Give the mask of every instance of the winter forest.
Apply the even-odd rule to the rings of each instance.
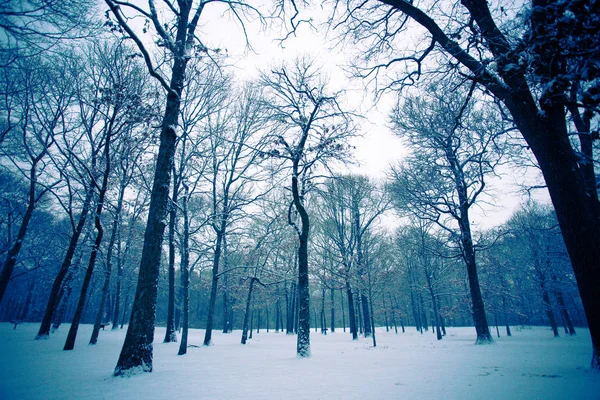
[[[5,0],[0,3],[0,379],[0,399],[121,398],[327,398],[598,399],[600,395],[600,203],[598,194],[600,106],[600,6],[597,0],[526,1],[448,0],[260,0]]]

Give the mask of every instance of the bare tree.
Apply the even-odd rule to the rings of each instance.
[[[4,67],[9,65],[22,56],[36,56],[51,49],[64,40],[71,40],[89,35],[97,26],[91,17],[95,14],[95,2],[88,0],[72,0],[67,3],[59,0],[7,0],[0,3],[0,30],[3,34],[3,39],[0,45],[0,62]]]
[[[597,76],[589,73],[598,66],[598,10],[593,0],[578,2],[560,2],[534,1],[509,7],[480,0],[466,0],[447,9],[447,3],[435,2],[429,7],[402,0],[378,1],[336,1],[338,14],[333,18],[367,48],[363,52],[370,63],[362,75],[381,79],[385,69],[396,71],[388,87],[401,87],[415,81],[423,72],[431,71],[426,61],[439,51],[451,59],[447,67],[460,70],[462,74],[485,88],[505,107],[533,153],[541,169],[549,191],[573,266],[590,328],[593,348],[592,368],[600,369],[600,284],[597,267],[600,256],[600,205],[598,197],[596,171],[597,161],[593,153],[593,143],[598,137],[591,121],[598,115]],[[427,33],[421,47],[400,48],[401,35],[414,27],[413,21]],[[570,118],[574,121],[576,135],[571,135]]]
[[[44,195],[58,183],[42,176],[52,166],[48,159],[48,153],[55,140],[55,135],[64,128],[61,122],[67,109],[72,103],[73,95],[69,80],[61,81],[57,79],[61,74],[61,69],[46,65],[39,60],[31,58],[19,61],[19,68],[14,70],[11,78],[15,79],[14,93],[5,95],[11,99],[7,101],[6,129],[3,133],[3,138],[8,137],[0,149],[2,155],[12,163],[12,169],[26,177],[29,183],[27,206],[23,214],[18,232],[14,240],[9,240],[10,247],[4,261],[0,278],[0,303],[1,303],[24,242],[30,222],[36,206]]]
[[[475,249],[469,213],[471,208],[480,198],[486,187],[486,178],[493,174],[503,154],[499,135],[503,133],[503,128],[495,114],[484,107],[480,110],[474,110],[472,96],[474,86],[465,94],[460,86],[454,89],[452,94],[441,95],[437,86],[432,86],[428,93],[429,97],[409,97],[402,108],[396,109],[393,116],[394,128],[398,135],[406,137],[413,148],[413,153],[401,169],[394,171],[394,181],[392,188],[399,208],[417,216],[434,222],[457,238],[467,270],[478,344],[492,342],[478,279]]]
[[[355,134],[351,120],[351,115],[343,110],[338,102],[339,95],[330,95],[327,91],[327,85],[309,59],[297,59],[294,64],[275,69],[269,74],[262,74],[261,83],[265,88],[268,104],[272,114],[273,147],[266,155],[282,160],[291,170],[291,185],[292,201],[289,206],[288,221],[298,234],[298,325],[297,354],[301,357],[310,357],[310,317],[308,247],[310,227],[310,220],[306,205],[306,193],[317,167],[326,166],[332,161],[345,159],[346,140]],[[299,223],[295,220],[293,210],[299,215]]]
[[[220,266],[224,239],[231,224],[243,216],[242,209],[255,202],[257,198],[256,183],[260,178],[257,171],[258,163],[264,159],[260,157],[265,144],[263,128],[266,116],[264,104],[259,89],[248,84],[241,91],[235,101],[232,97],[231,108],[219,111],[209,122],[209,148],[210,160],[207,169],[211,202],[211,226],[215,234],[213,255],[212,278],[204,345],[211,345]]]
[[[115,28],[123,30],[136,44],[143,56],[149,72],[161,85],[166,92],[166,104],[161,130],[158,153],[153,184],[137,288],[130,322],[124,345],[114,372],[117,377],[139,368],[145,372],[152,372],[152,345],[154,333],[156,299],[162,243],[169,203],[169,191],[176,147],[177,129],[187,65],[190,59],[196,55],[206,54],[208,50],[197,37],[196,33],[204,8],[212,2],[188,0],[180,0],[175,3],[166,0],[166,9],[159,14],[153,0],[148,0],[148,10],[127,1],[105,0],[117,22]],[[165,49],[170,58],[170,79],[154,65],[151,55],[128,21],[131,14],[144,17],[149,21],[149,27],[156,33],[159,42]],[[246,12],[256,12],[256,9],[242,2],[226,2],[222,2],[239,20]]]

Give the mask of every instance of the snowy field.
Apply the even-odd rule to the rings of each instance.
[[[591,342],[587,331],[579,328],[577,336],[553,338],[549,328],[514,329],[513,337],[502,337],[489,346],[474,346],[475,333],[473,328],[450,328],[446,337],[439,343],[431,332],[421,335],[412,328],[399,335],[378,328],[378,348],[372,348],[370,338],[353,342],[348,334],[337,332],[326,336],[312,332],[312,358],[298,360],[295,356],[295,337],[279,333],[260,331],[245,347],[239,344],[241,331],[226,335],[213,333],[214,347],[190,347],[186,356],[177,356],[178,343],[163,344],[164,328],[157,328],[154,356],[154,372],[126,378],[111,377],[126,331],[102,331],[97,346],[87,346],[92,326],[81,325],[75,350],[68,352],[62,351],[68,328],[66,324],[47,341],[33,341],[40,324],[21,324],[15,331],[10,323],[0,323],[0,400],[53,399],[246,399],[462,399],[600,399],[600,373],[590,370]],[[201,345],[204,334],[203,330],[191,330],[190,345]]]

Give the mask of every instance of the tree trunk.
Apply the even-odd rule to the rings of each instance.
[[[546,314],[550,323],[552,331],[553,331],[554,337],[558,337],[559,335],[557,323],[552,307],[548,291],[545,284],[544,280],[540,280],[540,289],[541,287],[543,301],[546,308]]]
[[[430,293],[433,309],[434,316],[434,320],[437,336],[437,340],[441,340],[442,336],[440,328],[439,313],[437,301],[434,291],[432,283],[430,274],[426,271],[425,273],[429,291]]]
[[[204,340],[204,345],[207,346],[211,345],[216,301],[217,292],[219,276],[218,277],[222,245],[226,227],[226,221],[223,217],[220,228],[217,232],[216,242],[213,259],[212,276],[211,290],[210,294],[206,328]]]
[[[575,335],[576,333],[574,326],[567,309],[562,292],[559,291],[561,290],[557,290],[556,293],[557,302],[558,302],[561,312],[567,327],[567,332],[565,332],[569,335]]]
[[[472,304],[473,318],[477,335],[476,344],[487,344],[492,342],[492,337],[490,333],[480,288],[475,257],[475,253],[472,240],[468,211],[468,207],[462,207],[459,223],[461,234],[461,240],[463,251],[463,255],[467,268],[467,273]],[[466,195],[464,204],[466,204]]]
[[[104,314],[104,308],[105,302],[109,289],[112,267],[112,256],[118,230],[120,230],[120,217],[122,209],[124,194],[125,190],[125,186],[121,184],[121,189],[119,193],[111,235],[107,249],[105,279],[102,291],[102,295],[99,310],[97,314],[89,344],[96,344],[98,338],[100,327]],[[116,320],[113,316],[113,328],[117,324]]]
[[[138,278],[138,282],[130,320],[124,344],[114,371],[115,376],[125,375],[128,371],[139,368],[142,372],[152,372],[152,357],[155,321],[156,303],[160,270],[161,252],[168,208],[170,182],[176,144],[176,131],[180,106],[180,95],[182,91],[187,60],[185,57],[175,57],[172,70],[171,89],[168,93],[166,107],[161,129],[159,149],[156,163],[154,180],[151,195]]]
[[[29,181],[28,204],[23,217],[16,239],[7,253],[2,270],[0,274],[0,305],[1,303],[15,266],[27,232],[28,226],[34,211],[36,200],[36,192],[37,176],[36,169],[37,163],[41,160],[41,156],[37,156],[33,161],[30,171]],[[46,153],[45,150],[42,155]]]
[[[251,278],[250,280],[245,310],[242,332],[241,344],[246,344],[248,336],[249,321],[249,317],[250,313],[253,287],[255,279]]]
[[[340,289],[341,305],[342,314],[343,322],[343,331],[345,334],[346,330],[346,321],[345,314],[344,295],[344,289]]]
[[[104,206],[105,197],[108,187],[108,182],[111,170],[110,155],[110,148],[112,124],[116,115],[116,110],[112,118],[105,138],[104,153],[105,167],[97,205],[95,212],[94,222],[97,233],[94,244],[91,251],[88,266],[85,274],[77,307],[67,337],[63,350],[72,350],[74,347],[80,321],[84,308],[87,297],[87,293],[91,280],[102,241],[104,233],[104,229],[102,225],[101,216]],[[103,312],[105,296],[108,289],[108,285],[110,277],[110,260],[107,260],[107,276],[105,280],[100,313]]]
[[[331,332],[334,333],[335,331],[335,302],[334,297],[335,299],[334,293],[335,295],[335,291],[332,287],[330,290],[331,304]]]
[[[327,333],[326,319],[325,306],[325,302],[326,290],[324,286],[322,289],[321,314],[321,333],[326,335]]]
[[[355,308],[354,303],[354,297],[348,280],[346,280],[346,292],[348,303],[349,319],[350,331],[353,340],[358,340],[358,332],[356,324]]]
[[[505,296],[503,294],[502,298],[503,312],[504,316],[504,320],[506,327],[506,333],[508,337],[512,336],[509,324],[507,311],[506,300]]]
[[[71,265],[72,260],[76,250],[80,236],[84,228],[87,217],[90,210],[94,191],[91,184],[90,187],[86,193],[78,223],[71,237],[68,249],[59,271],[53,283],[47,304],[44,316],[35,340],[48,338],[49,333],[54,314],[55,313],[60,299],[59,292],[63,281]]]
[[[310,357],[310,301],[309,286],[308,263],[308,243],[310,226],[308,213],[306,211],[302,202],[298,185],[298,161],[295,161],[292,178],[292,191],[294,206],[301,219],[301,226],[298,237],[299,238],[298,257],[298,284],[297,288],[298,294],[298,322],[297,353],[298,357]]]
[[[182,250],[180,267],[182,276],[181,278],[183,285],[182,291],[183,293],[183,301],[182,308],[183,319],[181,339],[178,355],[183,355],[187,353],[187,349],[189,328],[189,297],[190,277],[189,254],[189,218],[187,205],[189,197],[187,186],[184,185],[185,193],[182,204],[183,224],[184,222],[181,248]]]
[[[167,323],[165,335],[162,343],[177,342],[177,337],[175,329],[175,255],[176,251],[175,247],[175,233],[177,217],[177,206],[179,191],[179,179],[175,172],[175,168],[173,168],[173,190],[169,213],[168,246],[169,250],[168,255],[168,296],[167,319]]]

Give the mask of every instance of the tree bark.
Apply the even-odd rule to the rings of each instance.
[[[187,59],[181,56],[175,56],[172,71],[172,77],[161,129],[159,149],[158,153],[145,233],[137,285],[131,316],[124,344],[114,371],[114,376],[122,376],[133,370],[138,369],[144,372],[152,372],[152,359],[156,306],[163,237],[166,224],[165,220],[168,212],[169,190],[176,143],[176,129],[180,107],[180,96],[183,86]]]

